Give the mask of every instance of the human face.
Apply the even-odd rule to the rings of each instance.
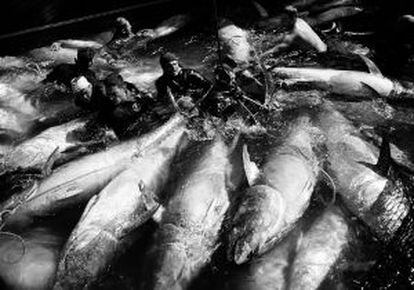
[[[170,61],[166,67],[166,69],[167,73],[172,75],[174,76],[178,75],[181,70],[181,68],[178,61],[176,60],[172,60],[174,61]]]

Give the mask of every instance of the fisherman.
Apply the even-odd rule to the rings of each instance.
[[[54,82],[65,85],[67,89],[71,87],[71,81],[75,78],[83,76],[93,85],[97,84],[98,80],[94,72],[90,68],[93,63],[93,59],[95,54],[94,50],[90,48],[82,48],[77,51],[77,57],[74,64],[67,64],[65,63],[57,65],[46,77],[43,83]]]
[[[172,53],[167,52],[160,56],[160,64],[163,70],[163,75],[156,80],[157,99],[163,103],[171,104],[175,109],[179,111],[183,110],[188,112],[192,110],[196,104],[202,100],[207,94],[211,87],[211,83],[195,70],[186,68],[182,68],[177,57]]]

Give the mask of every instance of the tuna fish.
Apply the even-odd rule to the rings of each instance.
[[[219,231],[227,209],[229,205],[229,198],[226,186],[226,175],[229,164],[229,150],[222,140],[218,137],[210,143],[193,146],[188,152],[182,164],[183,171],[179,170],[180,174],[172,196],[167,205],[162,217],[160,228],[157,234],[156,244],[152,252],[154,256],[154,271],[151,275],[149,285],[144,289],[185,289],[207,263],[217,246]]]
[[[289,282],[287,289],[292,290],[304,289],[309,290],[318,289],[321,284],[338,260],[343,254],[350,240],[349,234],[350,230],[348,223],[340,209],[335,207],[330,207],[312,224],[310,228],[299,240],[295,257],[290,269]]]
[[[168,122],[156,130],[141,137],[132,139],[115,146],[111,147],[104,151],[89,155],[65,164],[57,169],[49,176],[30,189],[12,197],[1,205],[1,211],[11,213],[4,221],[7,225],[11,223],[15,223],[22,226],[31,221],[30,218],[52,214],[60,209],[88,201],[88,199],[101,190],[116,176],[130,166],[132,161],[138,156],[159,145],[162,140],[177,130],[185,130],[185,118],[179,115],[175,115]]]
[[[356,128],[352,126],[348,120],[328,105],[325,105],[323,110],[317,117],[317,122],[326,136],[326,146],[328,150],[328,160],[329,164],[328,171],[334,179],[338,190],[348,208],[368,225],[373,233],[380,239],[384,241],[389,241],[401,225],[409,210],[409,203],[400,180],[393,180],[388,178],[388,170],[391,160],[388,144],[384,145],[378,164],[378,149],[363,140]]]
[[[116,177],[97,195],[90,200],[79,222],[67,242],[60,261],[55,289],[82,289],[86,288],[99,278],[113,261],[120,253],[129,234],[137,229],[152,216],[159,207],[160,194],[165,188],[166,183],[171,173],[171,164],[174,158],[183,147],[185,134],[184,130],[175,130],[158,145],[151,148],[135,159],[130,166]]]
[[[379,97],[390,99],[413,99],[412,94],[412,90],[403,87],[398,82],[394,82],[387,78],[377,73],[370,73],[357,71],[311,68],[278,67],[273,69],[272,71],[276,77],[286,80],[286,84],[309,84],[321,89],[326,90],[338,95],[344,96],[352,100],[356,98],[361,99],[371,99]]]
[[[49,128],[38,135],[30,139],[24,141],[11,149],[5,157],[3,163],[6,170],[26,169],[30,168],[39,169],[43,168],[52,153],[57,154],[55,157],[54,166],[62,163],[91,151],[96,147],[104,147],[117,139],[113,131],[106,128],[101,129],[88,127],[88,130],[95,130],[100,132],[94,132],[88,131],[89,136],[95,133],[100,134],[97,139],[90,138],[85,141],[74,136],[77,131],[86,130],[85,126],[93,120],[93,115],[92,117],[76,119],[59,126]]]
[[[341,7],[333,8],[320,14],[316,16],[304,18],[312,27],[318,26],[332,21],[340,19],[353,16],[361,13],[365,10],[362,7],[346,6],[345,7]]]
[[[311,124],[308,116],[300,116],[292,125],[285,141],[270,153],[262,169],[262,174],[249,159],[246,147],[243,153],[245,160],[246,175],[249,181],[250,186],[240,198],[238,208],[232,218],[228,240],[228,259],[238,264],[246,262],[255,256],[263,254],[290,231],[307,208],[319,173],[319,162],[314,150],[316,142],[315,136],[316,130]]]
[[[272,53],[276,53],[284,49],[291,48],[296,46],[302,49],[309,50],[313,50],[321,53],[327,51],[327,46],[320,38],[316,33],[309,25],[306,21],[300,18],[296,18],[294,22],[293,28],[289,32],[284,34],[281,39],[280,43],[271,49],[263,53],[262,56],[265,56]]]
[[[294,256],[298,240],[300,236],[299,227],[291,232],[272,249],[268,252],[257,258],[252,260],[251,263],[247,263],[240,266],[230,274],[230,276],[225,278],[226,289],[243,290],[285,290],[288,284],[288,274],[291,262]]]
[[[0,127],[9,128],[18,133],[16,137],[22,137],[34,131],[38,132],[48,127],[57,125],[68,120],[81,116],[81,109],[74,104],[72,98],[67,94],[62,95],[56,94],[51,95],[47,87],[34,89],[30,88],[30,93],[23,93],[18,89],[11,85],[4,83],[0,83],[0,114],[5,117],[0,122]],[[25,86],[25,81],[19,81],[20,85]],[[31,87],[30,82],[28,82],[28,86]]]

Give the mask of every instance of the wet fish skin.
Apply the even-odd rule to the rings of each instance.
[[[277,77],[287,81],[287,85],[291,82],[293,84],[299,83],[310,84],[320,89],[324,89],[336,94],[353,98],[370,99],[380,96],[387,98],[392,98],[393,91],[395,90],[395,84],[390,80],[382,76],[358,71],[336,70],[330,69],[308,68],[297,68],[279,67],[272,70],[272,71]]]
[[[364,9],[360,7],[352,6],[343,6],[345,7],[341,7],[333,8],[329,10],[323,12],[316,16],[312,17],[306,17],[305,20],[313,27],[321,25],[329,22],[335,20],[339,19],[353,16],[358,14],[364,12]]]
[[[339,208],[332,206],[324,211],[313,223],[307,232],[299,239],[295,257],[290,269],[289,282],[287,289],[292,290],[306,289],[307,290],[318,289],[320,285],[324,280],[349,244],[350,240],[350,227],[344,215]]]
[[[217,241],[221,224],[229,204],[226,186],[226,168],[228,164],[228,148],[218,136],[213,142],[194,147],[185,163],[183,172],[180,176],[174,192],[166,207],[157,236],[153,253],[155,257],[151,260],[155,261],[154,270],[150,275],[149,284],[144,289],[185,289],[191,281],[208,262],[217,245]]]
[[[301,229],[300,225],[293,230],[273,248],[261,256],[254,259],[249,263],[244,264],[235,269],[226,280],[227,289],[242,290],[285,290],[288,284],[288,273],[292,259],[295,253],[297,242],[300,237]]]
[[[327,50],[327,46],[305,20],[300,18],[297,18],[292,33],[295,36],[294,41],[301,44],[309,47],[320,53],[328,51]]]
[[[380,167],[376,166],[378,158],[378,150],[363,140],[356,129],[348,120],[327,103],[317,117],[319,126],[325,133],[328,152],[328,171],[334,179],[338,190],[348,208],[368,225],[377,238],[386,242],[390,240],[401,225],[403,220],[408,214],[410,207],[405,190],[404,181],[398,177],[378,172]]]
[[[272,151],[263,167],[261,176],[252,183],[250,188],[241,195],[238,208],[231,219],[228,235],[227,255],[229,260],[239,264],[249,261],[252,257],[260,255],[268,250],[291,230],[308,206],[319,172],[318,165],[318,159],[313,150],[314,143],[313,136],[314,132],[308,116],[297,118],[291,127],[287,138],[283,144]]]
[[[185,146],[185,130],[181,129],[173,132],[158,146],[147,152],[143,156],[136,159],[131,166],[116,177],[97,195],[90,200],[79,222],[69,238],[62,255],[59,265],[55,289],[84,289],[96,281],[105,270],[119,254],[124,246],[124,241],[131,232],[136,230],[153,215],[159,207],[159,195],[164,188],[170,175],[172,161]]]
[[[56,163],[62,163],[58,160],[65,160],[67,153],[65,152],[77,147],[86,149],[90,146],[99,144],[99,142],[103,142],[109,145],[109,144],[117,139],[114,132],[112,130],[104,128],[104,136],[98,140],[92,140],[84,143],[80,140],[71,140],[68,137],[73,131],[81,129],[89,122],[91,121],[93,117],[76,119],[64,124],[47,129],[38,135],[24,141],[11,149],[5,157],[3,162],[6,169],[9,170],[33,168],[41,170],[51,155],[57,148],[57,155]],[[72,159],[77,151],[78,152],[82,155],[82,153],[80,149],[70,153]]]
[[[115,177],[121,172],[130,166],[133,160],[159,144],[171,131],[185,127],[185,120],[183,116],[175,115],[166,123],[154,131],[145,135],[130,140],[109,148],[107,150],[83,157],[68,163],[60,167],[49,176],[37,184],[35,188],[25,191],[18,195],[14,195],[0,206],[2,210],[11,210],[12,214],[4,221],[7,225],[11,224],[23,226],[30,222],[30,218],[49,215],[63,208],[65,208],[85,202],[95,194],[101,190]]]

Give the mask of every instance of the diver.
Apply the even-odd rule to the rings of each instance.
[[[128,134],[128,129],[133,123],[142,121],[150,110],[154,102],[150,93],[139,89],[131,83],[125,81],[119,73],[112,73],[99,83],[93,88],[92,84],[83,76],[76,78],[72,81],[72,89],[75,95],[75,104],[85,109],[98,112],[97,123],[107,125],[113,128],[118,137],[123,138]]]
[[[249,90],[249,82],[246,84],[243,79],[244,74],[240,75],[236,70],[226,63],[222,63],[215,68],[215,83],[210,92],[210,95],[202,102],[201,106],[202,110],[220,118],[227,119],[237,112],[243,114],[247,113],[248,117],[253,117],[253,111],[257,111],[259,109],[267,109],[263,104],[263,97],[260,95],[252,94]]]
[[[225,64],[223,64],[216,67],[214,72],[215,76],[215,82],[213,87],[208,98],[202,103],[203,110],[217,117],[221,117],[225,119],[233,114],[237,111],[238,101],[238,95],[242,92],[237,83],[235,74],[231,67]]]
[[[88,48],[82,48],[77,51],[77,57],[74,64],[69,64],[65,63],[57,65],[46,77],[42,82],[45,83],[51,82],[55,82],[58,84],[63,84],[67,89],[71,88],[71,81],[75,78],[82,76],[84,76],[93,86],[97,84],[98,80],[94,72],[90,68],[93,63],[93,59],[95,55],[94,49]]]
[[[108,44],[108,45],[114,42],[119,41],[127,41],[132,38],[135,35],[132,31],[132,26],[127,19],[126,19],[122,17],[118,17],[115,22],[115,28],[113,36],[111,40]]]
[[[178,58],[174,54],[167,52],[160,56],[160,64],[164,74],[156,80],[157,100],[162,103],[171,105],[178,111],[184,111],[189,112],[200,102],[205,98],[212,86],[211,83],[195,70],[181,67]]]

